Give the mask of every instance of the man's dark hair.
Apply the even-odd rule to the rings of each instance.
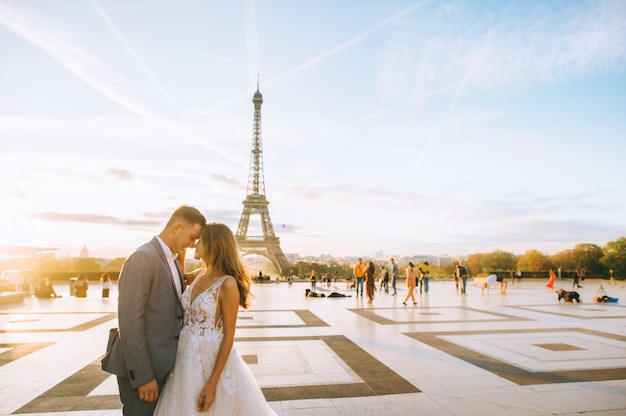
[[[197,209],[193,207],[184,205],[174,211],[167,225],[177,222],[182,222],[191,225],[198,224],[204,227],[206,224],[206,219],[202,213]]]

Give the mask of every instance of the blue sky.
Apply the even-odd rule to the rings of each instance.
[[[123,256],[161,230],[171,211],[183,203],[199,207],[210,220],[222,221],[237,230],[248,179],[253,121],[252,96],[259,80],[263,96],[262,119],[264,174],[271,218],[284,253],[348,255],[458,254],[502,250],[520,254],[532,248],[553,254],[582,242],[603,245],[626,234],[626,1],[264,1],[0,1],[0,138],[1,246],[57,247],[60,255],[77,256],[83,244],[97,257]]]

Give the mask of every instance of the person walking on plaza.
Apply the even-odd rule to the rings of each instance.
[[[615,270],[611,269],[609,271],[609,279],[608,284],[610,285],[612,284],[617,285],[617,282],[614,275],[614,271]]]
[[[175,210],[161,232],[149,242],[136,249],[126,260],[122,267],[118,282],[118,309],[119,335],[102,361],[102,370],[116,375],[124,416],[152,416],[158,399],[175,359],[183,318],[183,311],[180,298],[184,288],[183,269],[178,257],[179,253],[188,248],[194,247],[206,222],[205,218],[195,207],[183,206]]]
[[[316,271],[314,268],[311,272],[310,276],[311,286],[311,291],[314,292],[315,292],[316,288],[317,276]]]
[[[375,267],[372,261],[369,261],[367,266],[365,270],[366,286],[366,296],[368,300],[368,303],[372,303],[374,299],[375,295],[376,288],[375,275]]]
[[[403,302],[403,305],[407,305],[406,301],[410,298],[413,302],[414,305],[418,305],[414,297],[414,293],[416,285],[417,271],[413,263],[409,262],[406,269],[406,284],[408,292]]]
[[[201,414],[212,416],[238,415],[275,416],[275,412],[270,408],[254,376],[234,345],[238,307],[247,309],[249,305],[251,280],[241,260],[234,234],[225,224],[211,222],[204,227],[199,240],[195,245],[195,259],[201,259],[206,267],[199,269],[195,279],[183,294],[181,300],[184,311],[184,321],[175,361],[153,416],[187,416]]]
[[[430,268],[429,263],[430,262],[427,261],[423,262],[419,265],[418,270],[419,271],[421,284],[420,285],[420,294],[422,294],[422,286],[423,284],[424,293],[428,295],[429,289],[429,276]]]
[[[381,292],[383,289],[387,294],[389,291],[388,287],[389,279],[389,272],[386,267],[386,266],[382,265],[381,267],[380,265],[381,273],[381,284],[380,288]]]
[[[562,266],[559,266],[557,269],[557,277],[559,280],[562,279],[562,273],[563,269]]]
[[[462,295],[466,295],[466,287],[467,281],[469,274],[468,270],[463,260],[461,260],[457,266],[457,271],[462,283],[461,293]]]
[[[578,271],[574,271],[573,278],[573,283],[572,287],[575,288],[581,288],[583,287],[579,285],[579,273]]]
[[[360,289],[361,299],[363,296],[364,285],[365,279],[365,266],[362,262],[362,258],[358,258],[358,263],[354,266],[353,270],[353,274],[356,280],[356,296],[359,297],[359,291]]]
[[[549,274],[549,280],[546,286],[546,287],[550,289],[554,289],[554,283],[557,277],[553,269],[550,269]]]
[[[420,270],[421,265],[422,267],[423,261],[419,261],[421,262],[416,266],[416,275],[417,273],[416,282],[416,293],[417,293],[419,289],[420,296],[422,293],[423,289],[423,285],[422,276]]]
[[[390,259],[391,265],[391,279],[393,292],[392,294],[393,296],[397,295],[396,287],[398,275],[398,266],[395,262],[395,261],[394,257]]]

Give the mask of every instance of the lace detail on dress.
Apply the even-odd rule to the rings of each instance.
[[[183,294],[181,299],[185,314],[175,363],[159,399],[154,416],[198,415],[197,401],[214,369],[223,335],[223,327],[222,320],[216,316],[221,285],[230,276],[223,276],[213,285],[200,294],[191,302],[193,283]],[[269,407],[261,390],[251,371],[233,346],[225,365],[215,392],[215,400],[208,412],[202,414],[208,416],[276,416],[275,412]]]
[[[229,395],[233,395],[235,393],[236,389],[235,390],[236,384],[236,380],[235,376],[229,369],[225,369],[221,376],[221,382],[225,390]]]
[[[215,362],[223,337],[223,330],[221,316],[216,326],[216,313],[221,285],[229,276],[224,276],[197,296],[192,303],[191,299],[194,283],[183,293],[184,317],[184,324],[182,330],[187,332],[200,360],[205,379],[211,376]],[[235,394],[235,378],[226,368],[219,379],[228,394]]]

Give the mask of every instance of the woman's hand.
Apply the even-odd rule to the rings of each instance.
[[[206,412],[211,406],[215,400],[216,390],[216,386],[208,383],[201,392],[198,401],[198,412]]]

